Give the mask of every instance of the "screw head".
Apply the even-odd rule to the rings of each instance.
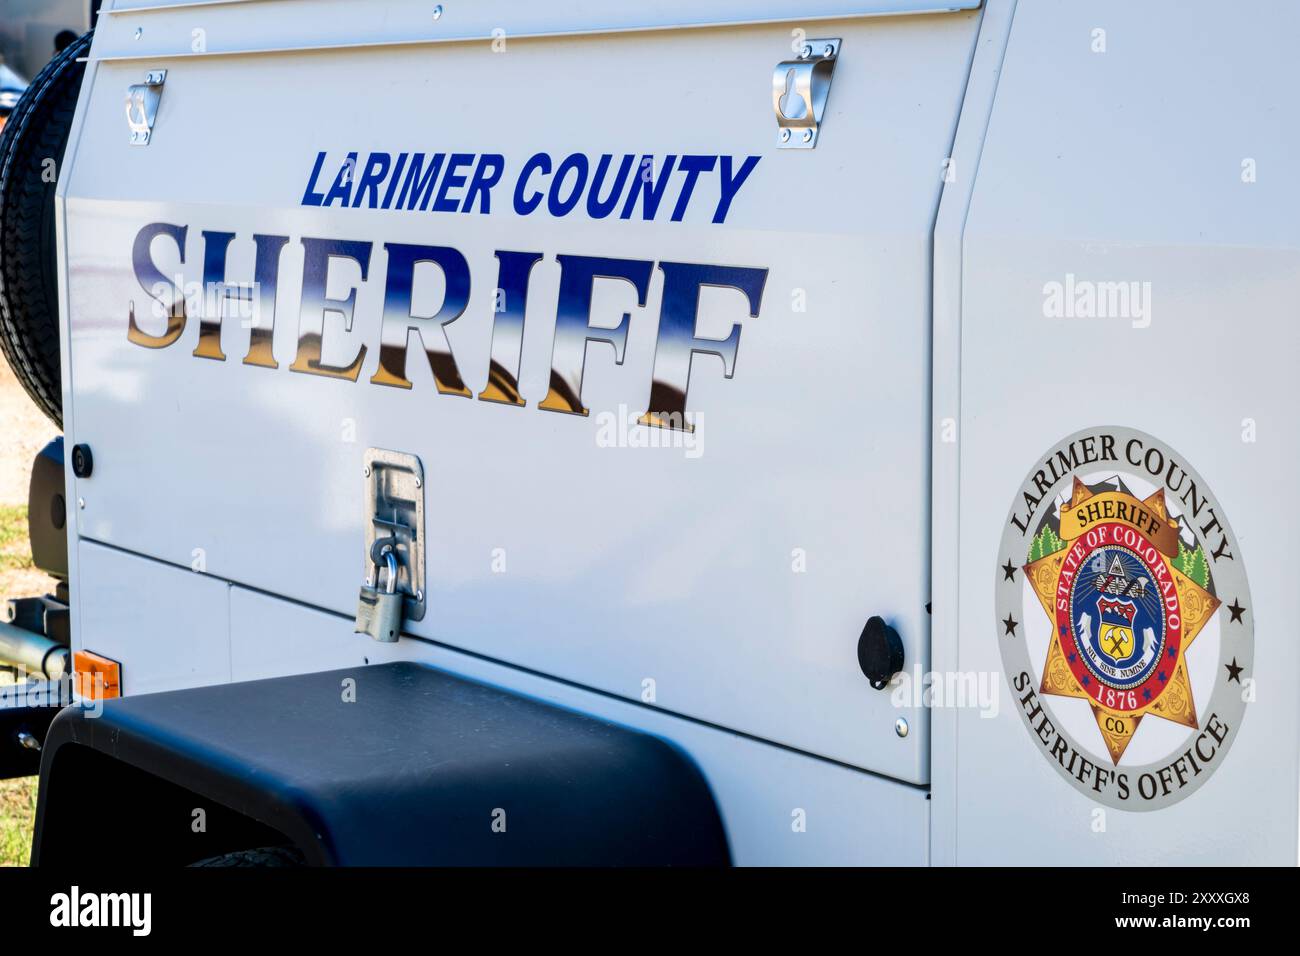
[[[79,497],[77,500],[77,504],[79,509],[85,509],[85,502],[84,498]]]
[[[432,16],[435,21],[439,19],[443,13],[443,7],[440,3],[433,8]]]
[[[823,55],[828,57],[834,55],[834,46],[831,44],[827,44],[823,51]]]
[[[812,141],[813,137],[813,131],[810,129],[806,129],[803,134],[802,138],[805,143]]]
[[[801,58],[806,58],[812,55],[812,49],[810,45],[805,45],[802,49],[800,53]]]
[[[422,488],[422,478],[416,475],[414,482],[416,488]]]
[[[908,722],[903,718],[898,718],[895,723],[895,732],[899,738],[904,738],[908,736],[909,728]]]
[[[367,478],[371,476],[371,467],[367,465],[363,469],[363,476]]]
[[[138,40],[142,38],[143,32],[143,27],[137,27],[134,33],[134,39]]]
[[[422,589],[417,589],[414,593],[414,597],[417,603],[423,603],[424,597]]]
[[[791,137],[791,131],[788,129],[782,129],[780,134],[780,138],[782,142],[788,142]]]

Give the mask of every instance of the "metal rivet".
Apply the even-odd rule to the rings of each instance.
[[[791,131],[788,129],[782,129],[780,136],[782,142],[789,142],[791,135]]]
[[[803,134],[803,142],[810,142],[813,138],[813,131],[810,129],[806,129]]]
[[[907,737],[909,732],[909,726],[907,722],[904,718],[897,718],[895,725],[895,731],[898,737],[903,738]]]
[[[85,509],[85,502],[84,498],[79,497],[77,500],[77,504],[79,509]]]
[[[443,12],[443,7],[440,3],[434,7],[433,14],[433,18],[436,22],[442,16]]]

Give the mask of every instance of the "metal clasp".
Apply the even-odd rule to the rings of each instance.
[[[392,544],[384,543],[380,557],[388,573],[387,582],[382,591],[378,589],[378,579],[383,576],[380,569],[381,560],[376,560],[374,569],[359,592],[355,631],[367,634],[377,641],[388,643],[398,642],[401,633],[403,617],[403,596],[397,590],[400,566]]]
[[[385,561],[385,567],[388,573],[388,577],[384,592],[388,594],[396,594],[398,575],[398,564],[396,556],[391,547],[386,545],[382,550],[382,555]],[[375,587],[378,583],[378,572],[376,572]]]
[[[395,560],[395,569],[390,565],[389,589],[402,594],[403,617],[411,622],[423,619],[427,606],[425,576],[425,534],[423,469],[419,458],[413,455],[370,447],[364,455],[365,503],[364,569],[368,582],[373,574],[377,586],[377,568],[387,560]]]
[[[143,84],[134,84],[128,87],[126,98],[126,116],[132,145],[148,145],[151,139],[152,130],[156,119],[167,70],[155,70],[147,72]]]
[[[774,68],[772,90],[774,112],[779,129],[778,148],[810,149],[816,146],[841,42],[839,38],[806,40],[797,59],[783,61]]]

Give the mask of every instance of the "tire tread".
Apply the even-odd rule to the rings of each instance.
[[[31,82],[0,133],[0,348],[14,373],[41,411],[62,428],[58,287],[54,196],[85,67],[78,59],[87,55],[93,34],[88,32],[55,56]],[[46,160],[55,160],[55,182],[45,181]]]

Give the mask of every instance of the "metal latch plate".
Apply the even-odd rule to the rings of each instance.
[[[425,555],[424,480],[422,464],[417,456],[372,447],[365,452],[363,473],[366,484],[366,517],[363,579],[375,586],[379,584],[377,568],[384,565],[383,548],[390,544],[397,559],[398,571],[395,589],[403,595],[403,617],[411,622],[423,619],[427,604],[427,592],[425,578]]]
[[[779,63],[774,69],[772,85],[773,106],[778,128],[778,147],[785,149],[813,149],[817,143],[841,43],[840,38],[806,39],[795,58]]]
[[[145,146],[149,144],[157,115],[167,70],[154,70],[147,72],[143,83],[129,86],[126,95],[126,115],[130,136],[131,145]]]

